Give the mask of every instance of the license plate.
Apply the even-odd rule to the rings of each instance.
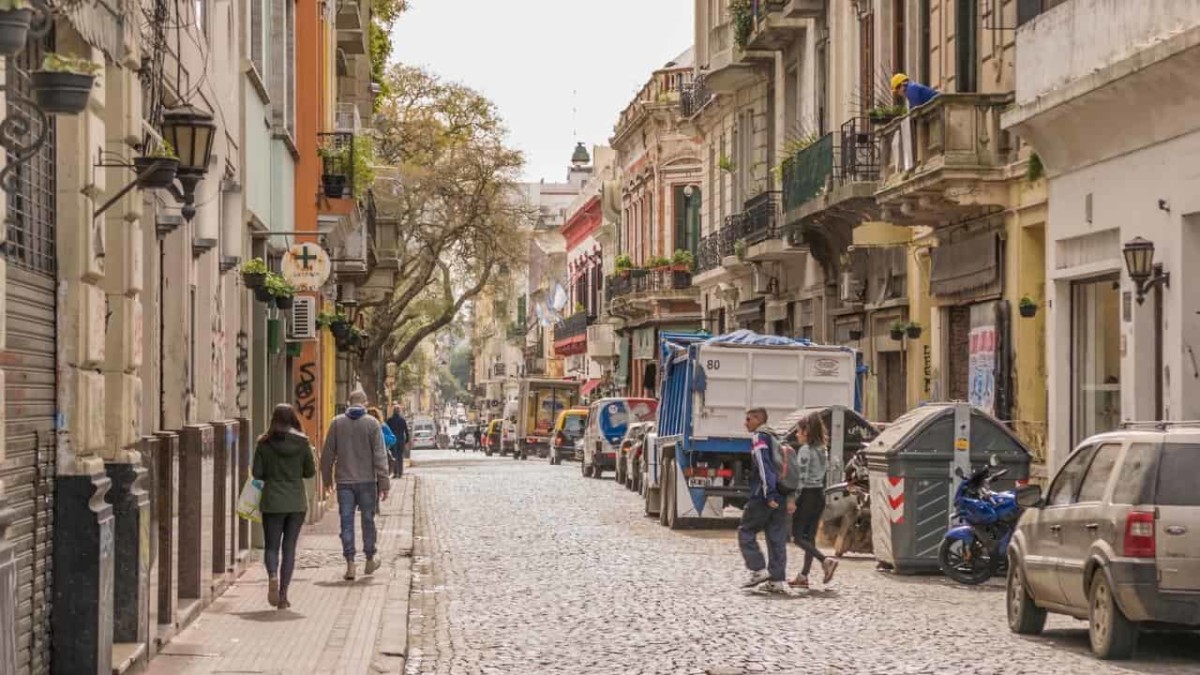
[[[710,479],[707,477],[690,477],[688,480],[688,487],[693,488],[708,487],[710,484]]]

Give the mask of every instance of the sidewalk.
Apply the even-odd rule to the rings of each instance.
[[[258,555],[246,573],[151,661],[145,672],[149,675],[194,675],[224,673],[255,674],[328,674],[403,673],[407,645],[407,625],[413,542],[414,479],[411,474],[393,484],[394,493],[383,505],[378,519],[379,535],[378,548],[383,567],[371,577],[362,576],[362,554],[359,558],[359,578],[353,582],[344,581],[336,506],[318,524],[306,527],[301,537],[296,570],[290,594],[291,610],[277,611],[266,602],[267,577]],[[361,530],[355,537],[361,550]]]

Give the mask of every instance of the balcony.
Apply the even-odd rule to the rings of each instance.
[[[733,33],[734,27],[732,23],[726,23],[713,27],[709,32],[707,46],[708,63],[704,67],[707,85],[711,91],[718,93],[732,93],[754,82],[756,75],[754,65],[750,60],[758,55],[748,53],[735,44]]]
[[[365,7],[369,12],[369,3],[364,1],[348,0],[340,0],[337,8],[335,24],[337,31],[338,48],[350,55],[364,55],[368,53],[368,32],[366,28],[368,21],[363,19],[363,11]]]
[[[881,179],[876,195],[884,219],[899,223],[934,226],[980,215],[1008,203],[1007,166],[1014,161],[1016,146],[1011,137],[1001,126],[1001,114],[1014,101],[1011,93],[999,94],[942,94],[929,103],[886,125],[880,131]]]
[[[680,105],[685,93],[691,91],[694,72],[693,68],[689,66],[681,68],[657,71],[621,113],[614,129],[614,138],[619,138],[630,131],[649,114],[658,110],[667,110]]]
[[[727,257],[735,255],[735,240],[732,229],[722,227],[701,239],[696,258],[696,268],[697,276],[703,276],[712,271],[721,268],[723,260]]]
[[[808,18],[819,16],[822,10],[822,2],[817,0],[752,0],[752,27],[747,42],[747,49],[773,51],[784,49],[794,41],[806,27]],[[816,6],[816,13],[805,13],[811,11],[811,6]]]
[[[324,195],[331,199],[353,198],[356,193],[355,177],[356,157],[356,134],[339,130],[338,132],[318,134],[318,151],[322,164],[322,187]]]
[[[554,338],[554,345],[555,355],[564,356],[585,353],[586,347],[587,327],[593,323],[594,319],[586,310],[581,310],[561,321],[555,329]]]
[[[600,323],[587,327],[587,353],[589,358],[602,360],[614,358],[619,354],[612,324]]]
[[[712,100],[714,95],[708,87],[705,74],[698,74],[681,89],[679,99],[680,113],[685,118],[692,118]]]

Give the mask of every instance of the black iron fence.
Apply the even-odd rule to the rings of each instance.
[[[779,203],[780,192],[771,191],[762,193],[745,202],[743,211],[740,218],[736,218],[736,224],[739,228],[736,239],[742,239],[748,244],[755,244],[779,237]]]
[[[689,83],[682,85],[680,89],[680,110],[683,117],[690,118],[699,112],[709,101],[714,94],[707,88],[704,74],[699,74]]]

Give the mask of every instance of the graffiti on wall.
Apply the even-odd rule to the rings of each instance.
[[[923,390],[924,396],[928,399],[931,392],[932,376],[932,353],[930,345],[924,345],[923,350],[923,367],[924,385]]]
[[[235,404],[241,416],[245,416],[249,406],[248,395],[249,373],[249,339],[246,331],[238,331],[236,339],[237,356],[235,362],[236,373],[235,378],[236,391]]]
[[[995,368],[998,343],[996,325],[972,326],[969,335],[969,403],[986,411],[990,414],[994,413],[995,395]]]
[[[226,415],[224,410],[225,376],[225,344],[223,295],[218,287],[218,291],[213,296],[213,310],[210,320],[210,362],[212,377],[209,399],[212,407],[214,419],[224,419]]]
[[[313,421],[316,410],[316,392],[315,388],[316,372],[316,364],[312,362],[307,362],[300,365],[294,388],[294,393],[296,404],[296,412],[306,420]]]

